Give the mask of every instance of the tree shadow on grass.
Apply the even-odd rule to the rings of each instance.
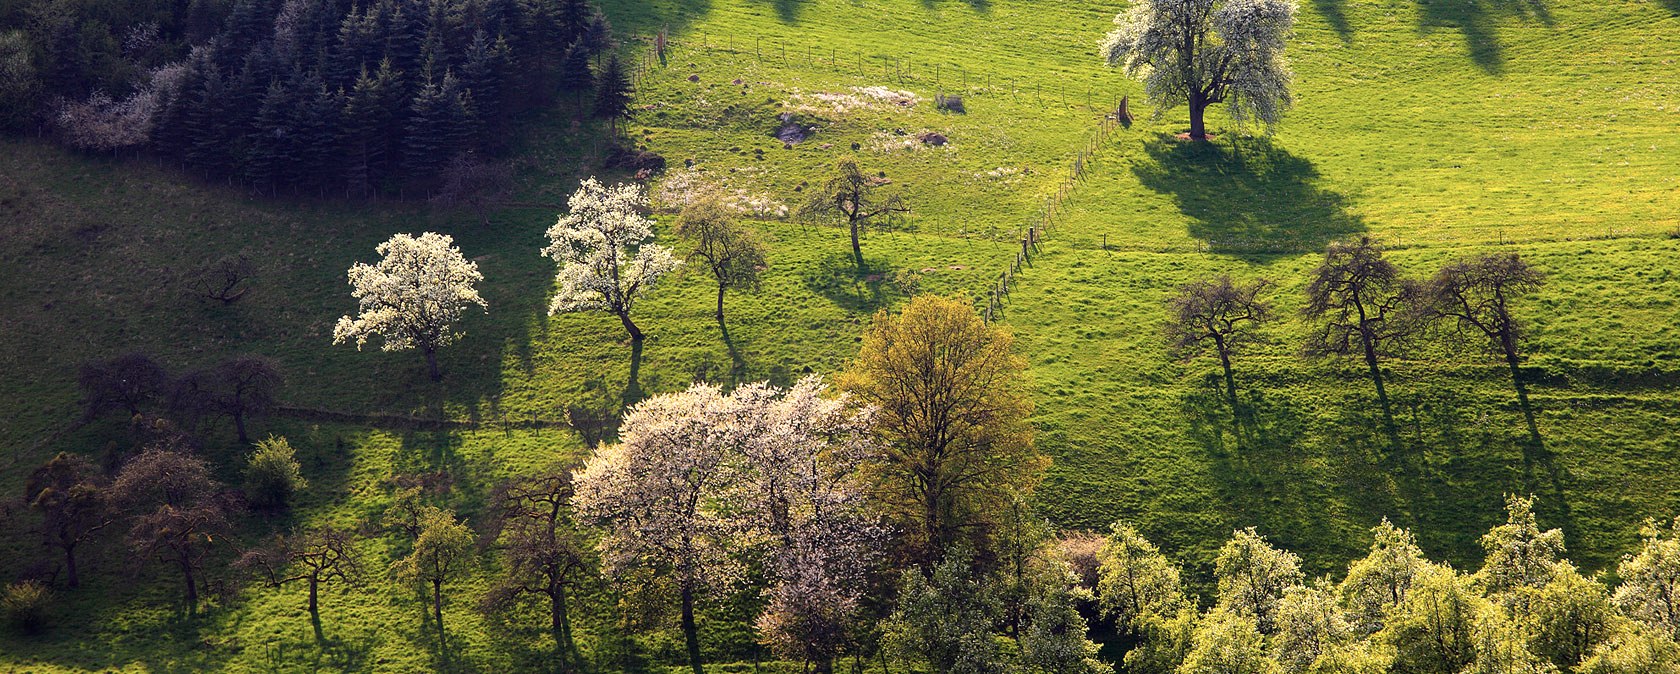
[[[819,259],[805,271],[802,279],[808,290],[827,299],[850,313],[871,313],[889,304],[892,293],[889,282],[892,272],[891,266],[880,259],[866,259],[864,268],[860,271],[849,253],[837,251]]]
[[[1363,221],[1346,211],[1346,197],[1318,187],[1319,174],[1311,162],[1274,145],[1269,139],[1244,139],[1238,144],[1181,141],[1163,133],[1144,145],[1150,161],[1134,163],[1133,171],[1145,187],[1174,196],[1182,213],[1191,218],[1190,235],[1205,242],[1211,251],[1230,254],[1296,253],[1319,250],[1327,243],[1366,230]]]
[[[1351,554],[1351,544],[1339,529],[1345,525],[1330,504],[1336,483],[1324,474],[1330,468],[1304,444],[1306,423],[1292,400],[1268,394],[1262,387],[1241,391],[1234,416],[1218,373],[1211,373],[1184,396],[1184,409],[1193,427],[1208,429],[1219,427],[1223,442],[1209,442],[1211,435],[1201,434],[1200,440],[1208,451],[1208,469],[1232,525],[1239,527],[1253,526],[1280,545],[1301,553],[1310,572],[1317,573],[1333,570]]]
[[[756,4],[767,4],[773,7],[779,20],[786,24],[793,24],[797,23],[806,4],[812,0],[756,0]]]
[[[1345,45],[1352,42],[1353,33],[1352,28],[1346,16],[1344,4],[1346,0],[1313,0],[1313,4],[1316,10],[1322,15],[1326,22],[1338,35]]]
[[[1469,58],[1487,74],[1498,75],[1502,73],[1505,61],[1504,50],[1497,33],[1497,24],[1504,19],[1536,20],[1547,26],[1554,26],[1554,20],[1544,0],[1420,0],[1419,29],[1426,33],[1437,27],[1455,27],[1464,34]]]

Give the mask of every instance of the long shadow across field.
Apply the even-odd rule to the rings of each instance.
[[[1345,0],[1313,0],[1313,5],[1316,10],[1339,36],[1344,44],[1352,42],[1353,31],[1345,12]]]
[[[1265,139],[1244,139],[1235,145],[1222,142],[1186,142],[1164,134],[1144,144],[1150,161],[1134,163],[1133,170],[1144,186],[1174,196],[1181,211],[1192,220],[1189,233],[1214,251],[1235,254],[1297,253],[1321,249],[1327,242],[1365,231],[1364,223],[1346,210],[1346,197],[1318,186],[1319,174],[1311,161],[1293,154]]]
[[[1504,49],[1497,33],[1497,23],[1507,18],[1539,21],[1548,27],[1554,24],[1553,17],[1543,0],[1466,0],[1452,1],[1435,0],[1420,2],[1419,29],[1426,32],[1434,28],[1445,26],[1458,28],[1464,35],[1471,60],[1487,73],[1497,75],[1503,72],[1505,62]]]

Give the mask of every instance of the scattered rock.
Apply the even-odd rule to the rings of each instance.
[[[697,74],[691,74],[687,79],[691,82],[699,82],[700,78]]]
[[[730,82],[734,85],[741,85],[744,83],[743,82],[740,78],[736,78]]]
[[[815,131],[815,127],[802,124],[797,121],[791,113],[784,113],[778,117],[782,123],[773,136],[782,141],[790,149],[792,144],[804,141],[809,135]]]
[[[922,143],[933,146],[942,146],[948,143],[948,139],[945,135],[935,132],[925,132],[916,136]]]

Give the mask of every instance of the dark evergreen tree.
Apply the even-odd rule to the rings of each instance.
[[[559,0],[557,8],[557,21],[560,34],[568,44],[573,43],[584,34],[594,14],[594,10],[589,4],[588,0]]]
[[[632,85],[617,56],[613,54],[602,69],[597,80],[593,110],[596,117],[607,120],[611,129],[616,133],[618,120],[628,116],[630,111],[633,93]]]
[[[581,107],[582,95],[594,86],[595,80],[589,64],[590,55],[587,47],[580,41],[572,44],[565,53],[559,75],[559,85],[561,90],[573,95]]]
[[[343,173],[348,191],[353,194],[370,194],[383,176],[390,175],[391,140],[397,133],[395,109],[402,103],[396,76],[389,60],[382,60],[377,71],[370,73],[364,68],[346,98],[340,127],[345,159]]]

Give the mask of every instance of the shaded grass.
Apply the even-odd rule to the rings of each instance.
[[[1227,139],[1205,148],[1160,139],[1183,128],[1182,111],[1135,125],[1101,153],[1006,309],[1037,383],[1039,445],[1057,459],[1039,499],[1058,524],[1093,528],[1130,518],[1207,582],[1213,552],[1233,527],[1252,525],[1304,556],[1314,574],[1338,569],[1364,546],[1364,529],[1384,515],[1415,529],[1430,554],[1474,567],[1475,537],[1500,518],[1501,491],[1540,493],[1543,524],[1565,526],[1575,558],[1600,569],[1633,545],[1636,522],[1680,509],[1676,328],[1679,241],[1659,236],[1679,226],[1675,61],[1680,28],[1674,3],[1555,1],[1527,17],[1475,3],[1314,1],[1293,44],[1299,104],[1270,143]],[[1140,90],[1097,64],[1093,49],[1117,7],[1033,2],[659,0],[605,3],[622,35],[645,35],[669,25],[680,47],[644,79],[629,133],[640,145],[791,206],[854,141],[865,169],[885,172],[916,210],[894,230],[869,234],[865,276],[852,273],[840,229],[758,221],[772,248],[763,291],[728,297],[728,335],[710,317],[711,286],[701,274],[674,279],[636,309],[650,339],[636,359],[614,318],[602,315],[545,316],[553,269],[536,251],[557,207],[501,209],[491,224],[413,204],[325,204],[256,200],[129,162],[79,158],[31,141],[0,143],[0,309],[18,329],[0,331],[0,493],[14,493],[27,471],[55,450],[99,452],[126,439],[121,423],[106,420],[36,445],[76,416],[72,374],[80,361],[144,349],[178,371],[242,351],[273,355],[289,374],[288,402],[337,410],[473,419],[486,427],[462,433],[407,433],[268,420],[254,428],[291,437],[312,486],[286,518],[248,523],[242,543],[289,525],[366,526],[388,505],[392,474],[450,474],[434,501],[476,517],[496,479],[582,453],[583,439],[570,431],[501,429],[500,419],[559,419],[573,407],[611,417],[632,399],[705,381],[787,380],[842,368],[870,314],[901,299],[889,279],[904,268],[923,274],[922,291],[975,297],[1014,254],[1011,242],[1115,98]],[[1548,455],[1525,450],[1521,412],[1502,370],[1476,355],[1426,352],[1390,363],[1405,452],[1386,451],[1363,374],[1349,364],[1298,360],[1299,327],[1281,324],[1237,362],[1244,422],[1233,425],[1204,362],[1174,363],[1159,344],[1160,304],[1176,285],[1218,272],[1278,277],[1281,314],[1297,310],[1300,280],[1325,240],[1365,232],[1396,245],[1395,259],[1417,272],[1506,241],[1552,278],[1526,305],[1535,400]],[[470,609],[494,560],[452,589],[442,651],[414,592],[379,573],[365,590],[326,596],[320,642],[303,612],[302,588],[247,588],[194,622],[178,615],[170,576],[126,573],[123,553],[111,545],[89,557],[90,588],[64,596],[55,630],[42,641],[0,636],[5,665],[34,669],[500,671],[541,667],[546,643],[538,631],[482,618]],[[446,383],[428,384],[418,356],[330,346],[331,322],[352,309],[342,271],[394,231],[448,232],[485,273],[490,312],[464,318],[465,339],[441,353]],[[558,204],[596,165],[591,127],[572,128],[564,110],[530,124],[516,160],[521,203]],[[798,95],[878,85],[916,93],[918,107],[805,114],[816,135],[789,149],[769,136]],[[243,251],[260,270],[252,295],[228,308],[181,296],[180,274],[205,260]],[[0,576],[15,573],[37,553],[24,516],[0,522]],[[748,658],[741,622],[707,620],[707,653],[718,662]],[[617,618],[607,597],[590,595],[583,618],[590,646],[606,648]],[[241,449],[218,427],[207,449],[224,480],[235,480]],[[898,130],[947,134],[948,148],[872,149]],[[679,641],[659,631],[638,641],[655,668],[677,662]],[[362,545],[375,570],[405,551],[396,537],[373,537]],[[939,114],[927,101],[938,92],[965,94],[969,115]]]

